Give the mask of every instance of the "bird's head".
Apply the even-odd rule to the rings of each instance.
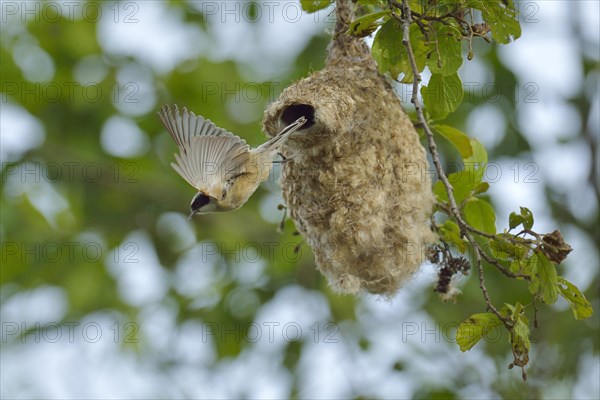
[[[206,194],[202,192],[198,192],[193,198],[190,207],[190,213],[187,219],[191,219],[195,214],[204,214],[213,212],[217,211],[217,200],[213,197]]]

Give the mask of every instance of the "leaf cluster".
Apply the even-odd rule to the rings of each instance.
[[[461,105],[464,95],[463,87],[458,71],[464,61],[463,44],[467,46],[466,59],[473,59],[473,41],[477,39],[507,44],[521,36],[521,30],[515,6],[511,0],[409,1],[364,1],[358,2],[366,12],[350,24],[348,33],[361,38],[376,32],[372,52],[381,72],[400,82],[413,84],[413,101],[421,125],[429,139],[429,149],[441,179],[434,184],[437,207],[433,225],[440,238],[440,244],[435,245],[430,252],[430,260],[440,266],[438,283],[435,289],[445,300],[458,294],[451,284],[455,274],[467,275],[470,269],[464,257],[468,255],[477,268],[480,286],[486,303],[486,312],[472,315],[461,324],[457,332],[457,342],[463,351],[469,350],[492,329],[503,326],[507,329],[514,359],[510,366],[521,367],[526,380],[525,367],[529,362],[530,338],[529,315],[533,312],[533,324],[537,326],[537,303],[554,304],[561,295],[570,305],[576,319],[588,318],[592,313],[591,305],[578,288],[559,275],[557,268],[571,250],[559,230],[544,235],[533,231],[534,214],[525,207],[510,215],[508,228],[499,233],[496,228],[496,212],[486,197],[490,185],[484,179],[488,156],[482,143],[457,129],[440,122]],[[500,309],[494,306],[485,286],[484,267],[497,269],[508,278],[527,284],[531,297],[528,303],[505,303]],[[461,170],[447,174],[442,170],[433,135],[448,141],[460,154],[463,166]],[[420,75],[427,68],[431,73],[430,81],[419,89],[424,109],[417,95]]]
[[[500,233],[496,232],[496,214],[494,208],[483,196],[490,186],[483,179],[487,161],[487,153],[481,143],[454,128],[443,125],[433,125],[434,130],[451,143],[462,155],[464,168],[447,176],[452,185],[454,198],[464,225],[451,217],[449,198],[442,181],[437,181],[434,186],[439,214],[447,218],[435,227],[443,244],[452,246],[459,253],[472,255],[477,251],[486,265],[498,269],[509,278],[527,282],[532,297],[530,304],[506,304],[498,311],[472,315],[460,325],[457,334],[457,343],[463,351],[470,350],[487,332],[503,324],[508,331],[514,359],[511,365],[523,368],[523,379],[527,376],[524,369],[529,360],[530,338],[529,320],[525,312],[532,308],[536,311],[536,303],[554,304],[560,295],[569,303],[576,319],[590,318],[593,307],[577,287],[558,274],[557,268],[572,250],[558,230],[545,234],[534,232],[534,215],[527,207],[520,207],[520,211],[511,213],[509,217],[509,228]],[[447,272],[450,266],[448,260],[440,263],[440,280],[447,280]],[[476,238],[476,242],[468,240],[466,230]],[[487,305],[489,309],[495,310],[489,301]]]
[[[432,74],[427,86],[421,87],[421,94],[430,118],[435,119],[443,119],[461,104],[464,94],[461,80],[457,72],[463,63],[462,44],[468,43],[468,60],[473,58],[473,40],[479,38],[486,41],[494,40],[505,45],[521,36],[521,30],[514,5],[512,1],[500,0],[484,1],[463,0],[459,1],[410,1],[413,23],[410,28],[409,38],[418,71],[422,72],[427,67]],[[360,37],[370,35],[380,27],[374,39],[372,52],[382,73],[389,73],[394,79],[398,78],[401,83],[410,83],[413,79],[413,73],[403,42],[403,36],[401,27],[402,11],[399,3],[393,0],[386,3],[375,1],[367,2],[373,11],[353,21],[348,30],[349,34]]]

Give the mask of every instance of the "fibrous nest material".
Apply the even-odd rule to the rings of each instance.
[[[418,268],[425,258],[426,246],[436,239],[428,224],[434,201],[426,156],[416,131],[388,82],[379,73],[367,47],[361,40],[344,34],[352,17],[351,6],[346,0],[337,0],[337,23],[325,68],[287,87],[278,99],[267,108],[263,121],[265,133],[272,136],[303,114],[309,122],[287,141],[282,152],[288,162],[284,164],[281,179],[284,200],[297,228],[313,251],[318,269],[327,277],[334,288],[342,292],[356,293],[362,290],[377,294],[392,295]]]

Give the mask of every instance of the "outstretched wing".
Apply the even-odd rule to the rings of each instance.
[[[223,136],[237,139],[242,145],[246,145],[246,142],[238,136],[222,128],[218,127],[208,119],[190,112],[184,106],[182,114],[179,110],[178,106],[174,104],[174,111],[171,110],[170,106],[166,105],[161,108],[158,114],[162,122],[177,144],[180,149],[185,152],[191,145],[192,138],[198,136]]]
[[[173,113],[169,106],[164,106],[158,114],[162,122],[177,144],[180,150],[180,154],[175,154],[176,162],[171,165],[187,182],[198,190],[209,187],[218,182],[222,182],[229,178],[248,158],[250,148],[243,139],[224,129],[218,127],[210,121],[183,108],[183,113],[176,107]]]

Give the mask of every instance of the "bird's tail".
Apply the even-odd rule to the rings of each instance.
[[[270,152],[274,153],[280,148],[290,135],[302,127],[308,120],[303,116],[295,121],[284,128],[279,133],[269,140],[261,145],[256,149],[259,152]]]

